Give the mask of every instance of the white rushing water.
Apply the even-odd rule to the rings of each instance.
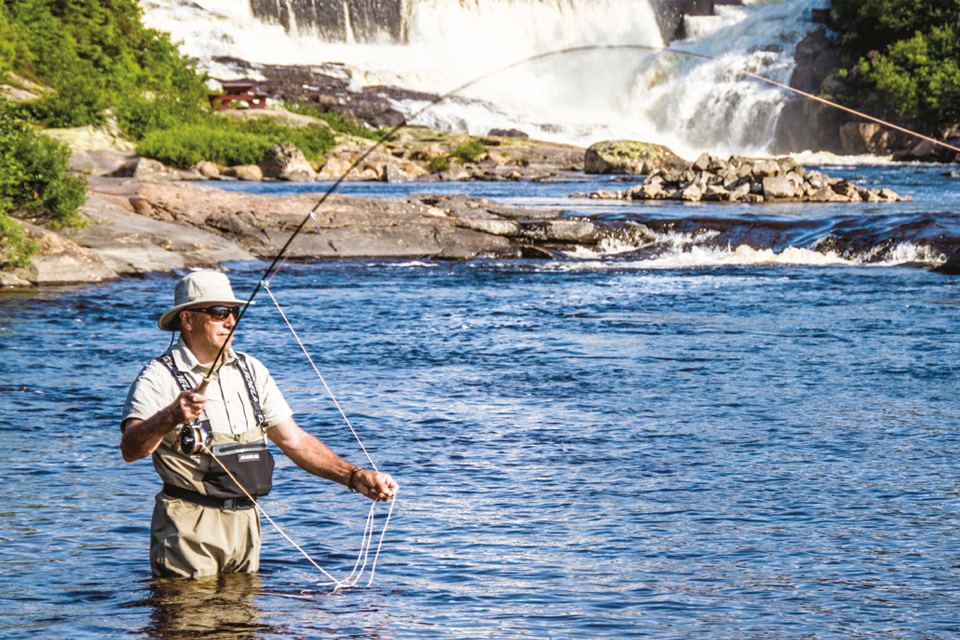
[[[452,100],[429,109],[416,120],[417,124],[483,135],[492,128],[518,128],[537,138],[586,145],[602,139],[621,137],[663,143],[682,155],[693,156],[705,150],[718,154],[762,154],[768,149],[786,93],[735,72],[742,69],[786,84],[792,71],[794,46],[816,26],[808,21],[810,9],[822,3],[815,0],[747,0],[743,7],[717,7],[718,16],[687,19],[692,38],[670,47],[717,60],[716,64],[669,54],[656,55],[636,50],[577,53],[532,63],[487,78],[464,91],[465,100]],[[403,30],[405,43],[360,44],[352,41],[326,42],[315,35],[259,21],[244,0],[143,0],[145,24],[170,33],[185,53],[200,60],[215,78],[230,79],[236,72],[212,61],[222,55],[262,64],[324,65],[350,78],[354,87],[382,84],[441,94],[496,69],[538,54],[583,46],[638,45],[660,49],[664,44],[649,0],[411,0],[406,3]],[[396,107],[410,115],[423,104],[401,103]]]

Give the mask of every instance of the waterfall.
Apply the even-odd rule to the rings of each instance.
[[[576,54],[528,64],[490,78],[470,88],[463,97],[428,110],[417,123],[483,135],[491,128],[517,128],[537,138],[586,145],[601,139],[623,137],[666,144],[685,157],[702,152],[760,154],[768,148],[785,95],[781,91],[735,74],[739,68],[787,83],[792,70],[794,45],[814,27],[804,18],[823,0],[745,0],[743,6],[716,6],[717,16],[686,18],[687,39],[670,47],[710,57],[722,64],[636,51],[603,51]],[[632,44],[659,48],[664,46],[652,0],[249,0],[141,0],[146,25],[169,32],[185,53],[195,58],[216,77],[227,79],[234,71],[214,61],[223,55],[262,64],[322,65],[330,62],[356,86],[387,84],[439,94],[490,71],[540,53],[590,45]],[[396,108],[411,114],[421,105],[399,103]]]

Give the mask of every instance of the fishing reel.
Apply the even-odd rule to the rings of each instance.
[[[191,457],[199,455],[209,444],[212,438],[209,420],[206,420],[184,425],[183,426],[177,436],[176,443],[181,453]]]

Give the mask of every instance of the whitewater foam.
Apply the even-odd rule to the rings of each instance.
[[[428,110],[418,123],[481,134],[492,128],[518,128],[545,140],[587,145],[600,139],[621,137],[664,143],[682,155],[694,156],[705,150],[718,154],[764,155],[786,94],[733,72],[744,69],[785,83],[793,67],[792,48],[813,26],[803,19],[820,0],[748,0],[743,7],[718,7],[718,17],[689,19],[689,29],[697,38],[674,44],[674,48],[717,59],[718,64],[636,51],[597,51],[537,62],[499,74],[467,90],[464,96],[478,100],[454,102]],[[536,54],[573,47],[621,45],[663,46],[658,26],[649,0],[462,0],[411,0],[406,8],[405,44],[328,42],[255,19],[248,3],[232,0],[149,0],[142,2],[145,24],[171,33],[183,52],[197,59],[215,77],[226,80],[250,73],[215,62],[215,57],[232,56],[260,64],[324,65],[331,63],[357,87],[384,84],[440,94],[484,74]],[[396,106],[409,116],[423,105],[399,102]]]

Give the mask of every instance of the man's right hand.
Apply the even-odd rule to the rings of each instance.
[[[206,397],[194,391],[182,391],[175,401],[165,409],[169,414],[175,425],[187,424],[199,417],[203,410],[206,402]]]
[[[130,462],[146,457],[154,452],[167,434],[178,426],[192,422],[202,412],[206,402],[206,397],[194,391],[183,391],[172,403],[146,420],[131,418],[122,425],[123,431],[120,446],[124,460]]]

